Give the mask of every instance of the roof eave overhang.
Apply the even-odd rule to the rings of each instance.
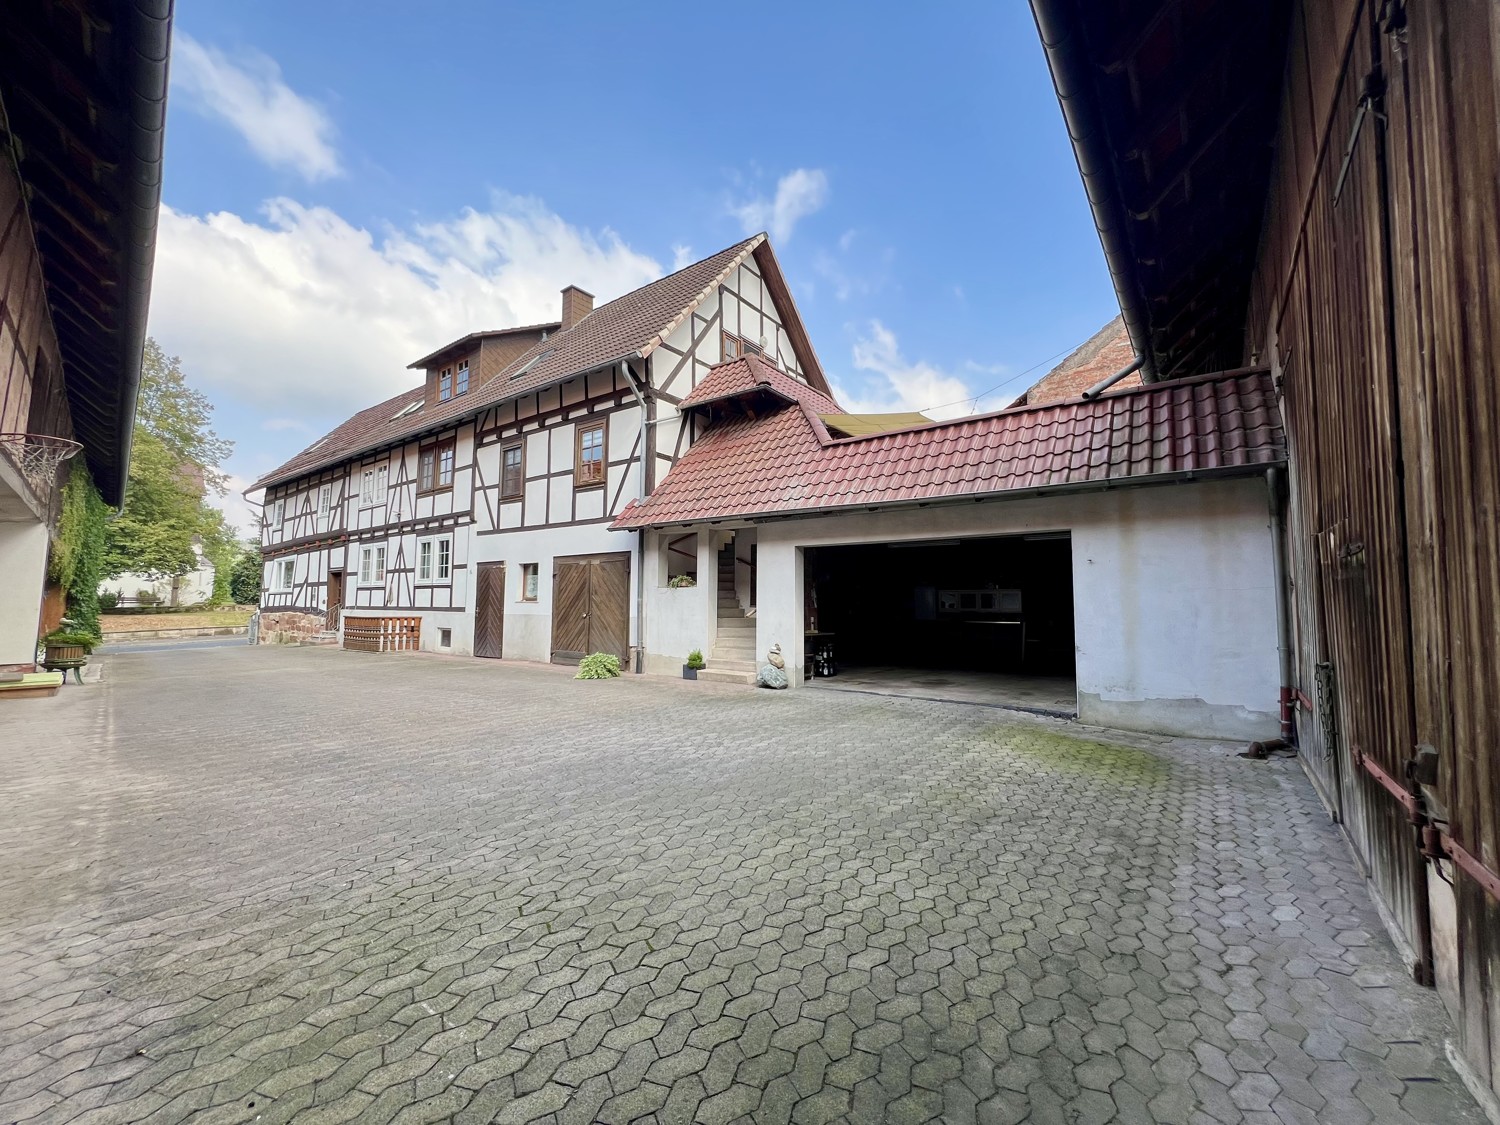
[[[63,378],[76,437],[102,497],[115,507],[123,502],[141,374],[160,201],[173,0],[134,0],[99,13],[78,13],[78,19],[90,22],[91,36],[71,37],[63,10],[36,2],[9,12],[0,43],[10,65],[0,84],[15,101],[6,100],[4,119],[16,142],[17,167],[27,190],[33,226],[46,228],[37,238],[48,302],[63,362]],[[52,90],[53,75],[68,74],[68,98]],[[93,172],[72,171],[74,162],[88,160]],[[74,112],[81,97],[87,112]]]
[[[749,511],[727,512],[689,521],[634,522],[610,524],[611,531],[661,530],[733,523],[748,525],[853,514],[949,507],[1066,495],[1107,492],[1130,488],[1172,485],[1237,478],[1262,476],[1272,469],[1284,467],[1287,462],[1282,458],[1240,465],[1066,483],[952,496],[928,497],[871,503],[857,503],[773,512]]]
[[[1075,0],[1030,0],[1034,17],[1121,312],[1135,353],[1143,358],[1142,379],[1148,383],[1156,381],[1157,359],[1151,346],[1147,301],[1136,272],[1136,259],[1128,237],[1123,204],[1099,110],[1083,38],[1076,23],[1077,7]]]

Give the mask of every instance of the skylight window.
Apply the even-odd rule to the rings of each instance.
[[[423,405],[423,401],[419,399],[406,406],[391,418],[392,421],[398,420],[419,411]]]
[[[518,378],[530,371],[544,359],[554,354],[556,349],[550,349],[541,352],[529,359],[522,367],[512,374],[509,378],[514,379]]]

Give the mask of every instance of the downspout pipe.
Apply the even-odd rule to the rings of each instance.
[[[644,616],[644,575],[646,563],[646,529],[642,528],[638,532],[637,564],[635,568],[636,636],[634,674],[642,674],[644,670],[645,621]],[[639,453],[639,495],[643,500],[647,494],[647,478],[648,448],[647,444],[648,416],[647,403],[631,371],[629,358],[639,358],[639,353],[632,357],[623,358],[620,362],[621,371],[639,406],[640,422],[637,445]]]
[[[1273,542],[1273,559],[1280,693],[1280,738],[1289,745],[1295,745],[1297,740],[1293,712],[1295,693],[1293,682],[1293,660],[1290,633],[1290,602],[1287,586],[1287,556],[1283,499],[1284,485],[1284,469],[1272,466],[1267,473],[1268,498]]]
[[[1094,400],[1108,389],[1142,368],[1145,362],[1144,356],[1138,353],[1129,364],[1083,392],[1082,397],[1086,400]]]

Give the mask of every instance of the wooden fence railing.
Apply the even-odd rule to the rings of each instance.
[[[419,648],[421,619],[416,617],[357,617],[345,615],[343,622],[344,648],[348,650],[370,652],[415,651]]]

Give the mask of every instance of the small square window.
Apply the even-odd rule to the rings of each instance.
[[[539,563],[525,563],[522,568],[523,589],[522,594],[522,601],[534,602],[538,600],[539,569]]]
[[[722,346],[722,360],[727,362],[739,358],[742,353],[741,340],[736,336],[725,331],[721,336]]]

